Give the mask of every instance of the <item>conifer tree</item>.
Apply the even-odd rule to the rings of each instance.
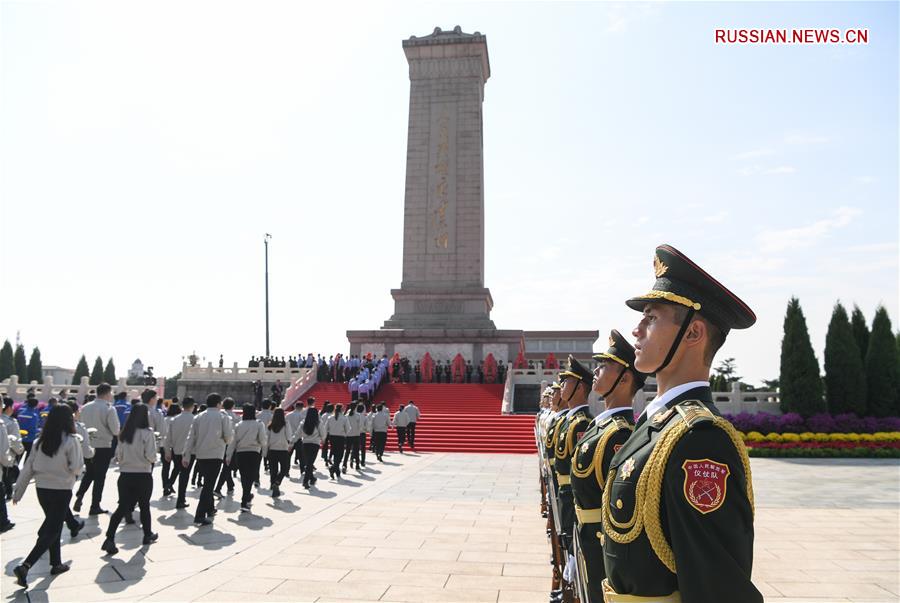
[[[0,350],[0,382],[1,382],[9,378],[14,373],[15,369],[13,355],[13,350],[10,343],[7,339]]]
[[[844,307],[839,302],[835,305],[827,333],[824,359],[826,400],[829,412],[836,414],[853,412],[860,416],[866,413],[866,380],[863,356],[859,351],[853,327]]]
[[[873,322],[865,364],[868,398],[868,413],[876,416],[895,416],[900,415],[900,373],[898,365],[897,347],[887,310],[882,305],[877,309]]]
[[[29,381],[36,381],[39,383],[43,383],[43,374],[41,357],[39,348],[34,346],[27,368]]]
[[[80,385],[82,377],[86,377],[89,376],[89,369],[88,365],[86,361],[85,355],[82,355],[76,367],[73,377],[72,385]]]
[[[796,412],[805,417],[820,412],[827,410],[823,395],[823,385],[819,370],[819,365],[812,347],[804,314],[797,298],[792,297],[788,305],[784,321],[784,334],[782,342],[780,365],[781,409],[785,412]]]
[[[90,374],[89,384],[95,386],[100,384],[103,382],[104,374],[104,368],[102,358],[98,356],[95,361],[93,368]]]
[[[14,358],[15,374],[18,374],[19,383],[24,384],[29,384],[27,364],[24,347],[21,344],[16,347]]]
[[[117,382],[115,367],[111,356],[108,362],[104,371],[104,375],[103,380],[107,383],[114,386]]]
[[[864,363],[868,347],[868,341],[870,336],[870,332],[863,314],[859,307],[855,305],[851,318],[851,322],[853,333],[855,339],[863,361]]]

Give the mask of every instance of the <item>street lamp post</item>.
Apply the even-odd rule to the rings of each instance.
[[[267,358],[270,354],[269,320],[269,298],[268,275],[268,241],[273,237],[267,232],[264,239],[265,253],[265,330],[266,344],[265,348]]]

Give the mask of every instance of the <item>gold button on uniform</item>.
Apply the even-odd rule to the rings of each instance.
[[[621,499],[617,499],[615,504],[617,509],[622,509],[623,505]]]

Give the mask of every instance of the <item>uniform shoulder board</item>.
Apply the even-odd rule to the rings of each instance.
[[[715,416],[700,400],[686,400],[676,405],[675,407],[678,413],[688,426],[690,428],[700,423],[707,422],[714,422]]]
[[[616,429],[627,429],[632,430],[633,428],[631,424],[623,417],[619,416],[615,416],[611,419],[616,423]]]

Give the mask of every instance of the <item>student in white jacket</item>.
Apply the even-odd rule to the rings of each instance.
[[[406,428],[409,423],[409,417],[404,410],[404,405],[401,404],[396,412],[392,423],[397,432],[398,446],[400,454],[403,454],[403,447],[406,437]]]
[[[276,408],[267,430],[267,440],[265,448],[265,452],[269,460],[272,497],[277,498],[281,496],[280,485],[285,477],[287,476],[290,458],[290,454],[294,441],[294,435],[286,421],[284,410],[280,408]]]
[[[303,487],[308,489],[311,486],[315,485],[317,479],[314,474],[314,462],[319,450],[320,443],[325,439],[327,435],[318,411],[314,406],[308,408],[299,432],[303,462]]]
[[[365,407],[361,404],[357,405],[358,404],[350,402],[349,411],[346,417],[349,424],[349,432],[346,439],[344,451],[342,472],[347,473],[348,462],[358,470],[360,467],[360,457],[359,452],[360,439],[359,437],[365,425],[365,417],[359,409]]]
[[[77,436],[72,411],[67,405],[57,405],[50,410],[40,436],[35,442],[17,481],[12,504],[17,504],[22,498],[32,478],[35,482],[38,501],[44,513],[44,520],[39,529],[36,544],[22,563],[13,569],[19,585],[27,589],[27,572],[48,551],[50,558],[50,574],[55,575],[68,571],[70,567],[62,563],[60,539],[66,513],[76,479],[84,467],[81,444]]]
[[[148,406],[144,404],[136,404],[132,409],[119,436],[115,455],[119,465],[118,491],[119,499],[118,506],[111,518],[101,549],[111,555],[118,552],[114,542],[115,534],[119,524],[136,505],[140,508],[140,518],[144,534],[143,545],[155,543],[159,535],[152,532],[151,525],[150,500],[153,488],[152,468],[157,460],[158,447],[156,437],[150,423]]]
[[[256,412],[254,404],[244,404],[242,410],[242,420],[236,425],[234,438],[228,445],[226,451],[226,463],[229,467],[236,466],[240,473],[242,489],[241,512],[249,512],[253,495],[251,491],[253,484],[258,482],[261,456],[261,452],[267,443],[266,427],[260,422],[256,420]]]
[[[332,478],[336,477],[341,479],[341,468],[346,440],[350,432],[350,426],[348,417],[343,414],[343,406],[339,403],[335,408],[333,416],[328,420],[327,427],[327,431],[331,444],[333,458],[333,462],[329,467],[329,473]]]

